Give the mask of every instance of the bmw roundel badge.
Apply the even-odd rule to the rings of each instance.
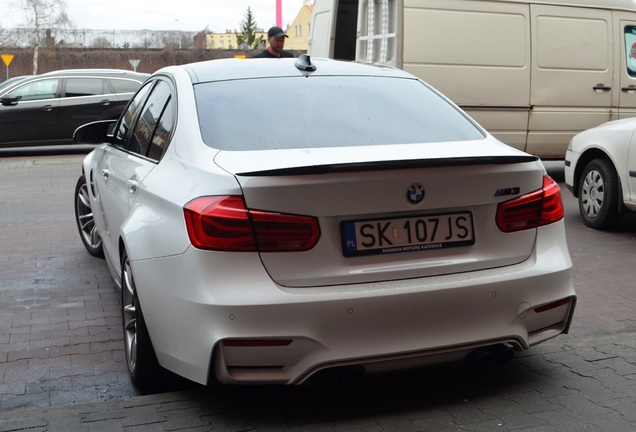
[[[415,184],[410,185],[407,191],[407,198],[410,203],[416,204],[421,202],[424,198],[425,192],[424,194],[424,189],[422,185],[418,183],[413,183]]]

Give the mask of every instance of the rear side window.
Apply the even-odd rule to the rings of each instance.
[[[152,82],[149,82],[137,93],[131,101],[121,117],[120,122],[119,122],[115,133],[115,137],[118,142],[122,143],[127,139],[131,132],[134,122],[138,116],[139,113],[143,107],[144,102],[152,86]]]
[[[157,120],[155,130],[152,136],[148,153],[148,157],[154,160],[160,160],[164,153],[168,145],[169,141],[175,122],[174,103],[172,98],[169,98],[166,103],[160,118]]]
[[[167,144],[168,136],[172,128],[172,122],[167,117],[165,122],[159,121],[171,99],[171,94],[169,85],[163,81],[158,81],[156,85],[151,92],[136,125],[130,140],[134,145],[131,150],[149,157],[152,152],[152,158],[158,160]],[[169,118],[172,114],[172,109],[167,113]]]
[[[75,78],[71,77],[66,79],[66,91],[65,93],[66,97],[71,97],[92,96],[110,93],[110,89],[109,89],[105,79],[101,78]]]
[[[109,79],[110,83],[116,93],[134,93],[141,85],[141,83],[137,81],[126,79]]]
[[[194,86],[199,122],[204,142],[213,148],[238,151],[252,150],[357,146],[479,140],[484,138],[482,131],[460,111],[420,81],[415,79],[365,76],[343,76],[333,77],[313,76],[307,77],[294,77],[241,80],[205,83]]]
[[[145,84],[133,98],[121,117],[115,132],[116,141],[127,150],[157,161],[161,159],[169,143],[175,123],[175,115],[171,89],[170,85],[166,81],[160,80],[145,83]]]

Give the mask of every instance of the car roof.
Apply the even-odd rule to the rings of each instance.
[[[33,75],[23,75],[21,76],[15,76],[8,79],[4,81],[0,82],[0,89],[2,89],[8,87],[8,86],[16,84],[26,79],[31,77]]]
[[[59,76],[99,76],[112,77],[131,78],[139,80],[144,80],[151,75],[150,74],[135,72],[126,70],[114,69],[69,69],[65,70],[59,70],[45,73],[38,75],[38,77]]]
[[[280,77],[290,77],[307,75],[316,76],[379,76],[409,78],[416,79],[413,75],[398,69],[387,66],[372,65],[353,62],[341,61],[323,58],[312,58],[308,61],[309,56],[302,56],[298,58],[264,59],[221,59],[164,68],[159,71],[167,71],[176,67],[184,68],[189,74],[193,83],[229,80]],[[315,71],[305,71],[307,64],[315,66]]]
[[[67,70],[62,70],[54,71],[37,75],[26,75],[19,77],[12,78],[0,84],[0,94],[5,95],[20,85],[51,77],[65,77],[69,76],[80,77],[94,77],[117,78],[131,79],[142,83],[151,75],[146,73],[139,73],[130,71],[114,69],[71,69]],[[6,85],[1,85],[6,82]]]

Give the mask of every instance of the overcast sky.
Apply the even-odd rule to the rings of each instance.
[[[224,32],[227,30],[238,30],[249,5],[259,27],[266,29],[276,24],[276,0],[66,0],[68,14],[76,29],[167,30],[200,31],[206,28],[214,32]],[[10,28],[24,23],[24,12],[20,7],[24,2],[20,0],[0,0],[0,28]],[[284,28],[291,23],[303,5],[303,0],[282,0],[282,23]]]

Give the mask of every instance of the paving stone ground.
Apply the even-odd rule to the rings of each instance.
[[[575,199],[564,189],[568,243],[575,267],[574,278],[579,300],[571,332],[516,356],[507,366],[477,371],[465,365],[453,365],[370,378],[360,388],[324,393],[305,387],[200,387],[175,378],[152,394],[140,394],[130,383],[124,362],[119,299],[104,262],[85,253],[73,220],[73,192],[83,155],[72,154],[35,154],[8,156],[0,154],[0,431],[297,431],[301,432],[336,431],[636,431],[636,296],[633,278],[636,261],[636,217],[626,217],[616,232],[598,232],[582,226]],[[556,170],[553,175],[562,182],[562,171]]]

